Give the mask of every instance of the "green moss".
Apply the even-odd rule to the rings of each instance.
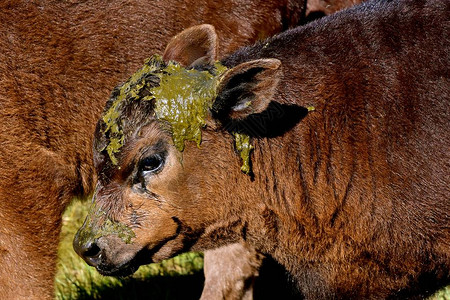
[[[243,162],[243,164],[241,167],[241,171],[245,173],[245,174],[249,174],[251,170],[250,163],[250,153],[253,149],[253,147],[250,142],[250,138],[248,135],[236,133],[233,133],[235,140],[235,144],[237,151],[238,151]]]
[[[219,75],[227,69],[218,63],[216,70],[219,74],[214,75],[207,71],[200,71],[193,69],[186,69],[177,64],[170,62],[163,72],[157,74],[160,78],[160,85],[152,89],[151,92],[155,98],[155,111],[157,118],[167,121],[171,126],[174,145],[179,151],[183,151],[185,141],[193,141],[200,145],[201,141],[201,130],[205,125],[205,120],[216,96],[216,88],[217,87]]]
[[[111,234],[117,234],[119,238],[121,238],[126,244],[130,244],[133,237],[134,239],[135,235],[135,234],[131,228],[121,223],[113,221],[112,220],[108,218],[102,226],[99,233],[98,232],[98,236],[94,237],[97,238],[101,236],[105,236]]]

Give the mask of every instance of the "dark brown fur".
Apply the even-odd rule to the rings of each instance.
[[[172,146],[170,135],[158,121],[149,119],[127,134],[128,139],[120,157],[120,170],[110,163],[99,147],[95,153],[96,171],[102,174],[106,165],[115,171],[100,181],[96,194],[96,205],[108,211],[111,218],[133,228],[136,237],[129,246],[120,240],[99,249],[99,253],[85,258],[106,273],[125,263],[139,263],[135,256],[137,249],[155,260],[164,259],[186,249],[206,249],[243,240],[259,251],[273,257],[288,269],[306,299],[420,299],[450,281],[450,232],[449,123],[450,3],[444,0],[417,1],[405,0],[368,3],[288,32],[251,47],[241,49],[222,62],[231,68],[221,83],[208,125],[204,130],[201,148],[190,142],[182,154]],[[230,131],[237,130],[253,136],[252,173],[249,177],[240,172],[241,161],[234,148]],[[139,159],[157,152],[164,156],[165,161],[159,173],[140,173]],[[150,113],[137,110],[130,113],[130,118]],[[128,215],[133,212],[139,216],[139,222],[131,222]],[[111,237],[106,235],[91,243],[106,243]],[[86,223],[79,233],[92,231],[92,224]],[[105,138],[99,129],[95,139],[100,143]],[[113,189],[115,202],[111,203],[105,195],[111,195]],[[275,72],[277,61],[281,62],[282,72]],[[277,123],[277,131],[269,127]],[[127,260],[117,260],[119,254]],[[307,113],[308,106],[316,109]],[[248,69],[249,61],[255,68]]]
[[[61,213],[74,196],[91,194],[95,181],[92,161],[92,136],[96,122],[112,88],[138,67],[147,56],[162,50],[171,36],[185,28],[203,22],[214,24],[220,34],[220,55],[228,53],[240,46],[271,35],[296,24],[304,14],[302,1],[249,1],[247,5],[214,1],[159,1],[157,5],[149,1],[6,1],[0,3],[0,136],[1,146],[0,199],[0,299],[51,299],[53,294],[53,278],[55,271],[56,251],[61,222]]]

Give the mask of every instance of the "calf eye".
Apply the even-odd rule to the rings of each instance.
[[[139,172],[143,175],[145,175],[149,173],[155,173],[159,171],[162,167],[164,164],[164,159],[162,155],[160,154],[154,154],[149,156],[142,159],[139,163]]]

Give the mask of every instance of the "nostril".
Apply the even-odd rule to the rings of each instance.
[[[96,266],[100,263],[101,259],[101,249],[97,244],[97,240],[91,241],[80,242],[77,236],[74,240],[74,249],[88,264],[92,266]]]
[[[83,256],[87,258],[97,258],[100,256],[101,250],[98,246],[96,242],[89,242],[85,244],[83,248]]]
[[[98,240],[90,229],[86,229],[84,224],[78,231],[75,236],[73,240],[73,248],[78,255],[82,258],[90,265],[96,267],[102,263],[102,254],[103,250],[98,244]]]

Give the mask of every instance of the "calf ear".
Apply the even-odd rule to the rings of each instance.
[[[166,48],[163,57],[164,61],[168,62],[169,60],[175,61],[186,67],[193,66],[199,64],[213,64],[216,59],[217,47],[218,41],[214,26],[207,24],[200,25],[191,27],[181,32],[171,39]]]
[[[221,120],[242,120],[253,114],[260,113],[266,109],[273,97],[277,87],[278,82],[281,76],[281,62],[276,59],[260,59],[243,63],[227,71],[219,83],[217,96],[212,108],[213,116]]]

